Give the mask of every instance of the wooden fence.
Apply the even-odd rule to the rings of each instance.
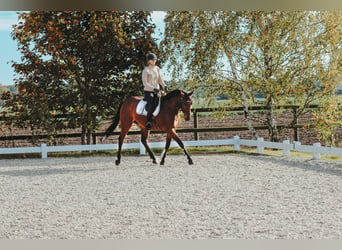
[[[193,113],[194,125],[192,129],[182,129],[176,132],[193,132],[194,134],[195,140],[198,140],[198,133],[203,132],[212,132],[235,131],[247,131],[249,127],[245,126],[239,126],[235,127],[231,126],[229,127],[207,128],[199,128],[198,119],[198,114],[202,113],[222,111],[223,108],[201,108],[197,109],[192,110]],[[303,127],[305,124],[298,124],[298,111],[300,107],[297,105],[280,105],[275,107],[275,110],[287,110],[291,111],[293,115],[293,119],[294,123],[290,125],[286,124],[281,124],[276,127],[279,129],[283,129],[285,128],[293,130],[294,140],[297,141],[299,140],[298,129]],[[252,112],[259,111],[263,111],[268,110],[268,106],[250,106],[248,110]],[[223,110],[230,112],[242,112],[244,111],[243,107],[228,107]],[[253,126],[257,130],[265,130],[269,128],[266,126]],[[317,109],[319,105],[309,105],[306,109]]]
[[[199,137],[199,133],[210,132],[238,131],[247,131],[249,127],[245,126],[234,126],[216,127],[212,127],[206,128],[200,127],[199,121],[199,117],[201,113],[209,113],[216,112],[224,110],[227,112],[243,113],[243,107],[228,107],[224,108],[200,108],[192,109],[193,119],[193,128],[181,128],[177,129],[177,133],[193,133],[196,141]],[[293,119],[294,123],[292,125],[286,124],[281,124],[277,126],[280,129],[292,129],[294,141],[299,141],[298,129],[303,127],[304,124],[298,124],[298,119],[297,115],[300,107],[296,105],[282,105],[280,106],[276,106],[274,110],[282,110],[291,111],[293,115]],[[13,135],[9,136],[1,136],[0,141],[32,140],[34,136],[30,135]],[[58,134],[55,138],[80,138],[82,133],[66,133],[64,134]],[[255,112],[259,112],[267,110],[267,106],[251,106],[248,111]],[[104,136],[104,131],[93,133],[93,144],[97,144],[97,138]],[[254,128],[257,130],[266,130],[269,128],[266,126],[255,126]],[[39,139],[45,139],[49,137],[46,135],[39,135],[35,137]],[[129,131],[128,135],[140,134],[140,131]],[[318,105],[311,105],[306,108],[310,109],[314,109],[318,108]],[[159,134],[165,132],[159,131],[152,131],[151,134]],[[110,135],[119,135],[119,132],[114,132]]]

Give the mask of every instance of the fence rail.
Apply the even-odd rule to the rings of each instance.
[[[292,151],[305,152],[312,153],[313,159],[320,159],[321,154],[328,154],[342,156],[342,148],[322,147],[319,142],[312,145],[303,145],[299,142],[290,143],[290,141],[286,140],[281,143],[279,142],[272,142],[266,141],[262,138],[255,140],[240,139],[238,135],[233,138],[221,140],[208,140],[184,141],[184,145],[188,147],[213,146],[233,146],[235,151],[241,151],[240,146],[257,147],[257,154],[263,154],[265,148],[278,149],[282,150],[282,156],[289,156],[291,150]],[[114,150],[118,150],[118,144],[108,144],[86,145],[60,146],[48,146],[42,143],[40,147],[5,148],[0,148],[0,155],[9,154],[17,154],[40,153],[42,158],[44,159],[48,157],[48,153],[55,152],[89,151]],[[138,149],[141,155],[146,154],[145,149],[142,143],[123,143],[123,149]],[[149,144],[151,148],[164,148],[166,142],[151,142]],[[179,147],[176,142],[172,141],[170,147]]]
[[[223,111],[232,112],[242,112],[244,111],[243,107],[237,107],[210,108],[196,108],[192,109],[193,117],[193,128],[183,128],[177,129],[177,133],[193,133],[195,140],[199,140],[199,133],[208,132],[214,132],[237,131],[247,131],[250,129],[246,126],[235,126],[223,127],[201,128],[199,124],[198,118],[200,113],[206,113]],[[281,124],[277,126],[280,129],[286,128],[289,129],[293,129],[294,136],[294,140],[297,141],[299,140],[298,129],[303,127],[303,124],[298,124],[298,120],[296,118],[297,111],[300,107],[297,105],[280,105],[275,107],[276,110],[288,110],[293,112],[294,124],[290,125],[285,124]],[[11,135],[9,136],[1,136],[0,141],[30,140],[32,140],[34,136],[30,135]],[[65,133],[63,134],[59,134],[54,137],[58,138],[80,138],[82,133]],[[251,111],[258,111],[267,110],[267,106],[252,106],[248,108]],[[105,134],[102,132],[98,132],[93,134],[93,143],[96,144],[96,138],[101,137]],[[254,128],[257,130],[265,130],[269,128],[266,126],[255,126]],[[48,138],[48,135],[38,135],[34,137],[37,139],[44,139]],[[140,134],[140,131],[129,131],[127,135],[133,135]],[[318,108],[318,105],[309,105],[306,109],[314,109]],[[151,134],[159,134],[165,132],[159,131],[152,131]],[[119,135],[119,132],[112,132],[111,135]],[[65,118],[65,116],[60,116],[59,114],[58,118]]]

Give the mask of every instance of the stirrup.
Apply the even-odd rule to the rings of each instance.
[[[151,122],[147,121],[149,122],[146,122],[145,126],[147,130],[151,130],[152,125]]]

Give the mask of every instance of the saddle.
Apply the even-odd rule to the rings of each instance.
[[[141,100],[138,104],[136,109],[136,113],[139,115],[147,116],[147,112],[146,107],[147,101]],[[155,117],[159,114],[160,110],[160,101],[161,103],[160,98],[157,106],[154,112],[153,111],[153,116]]]

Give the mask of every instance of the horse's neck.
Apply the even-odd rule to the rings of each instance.
[[[174,115],[175,115],[179,114],[180,110],[180,106],[179,99],[178,97],[173,97],[175,98],[170,98],[168,101],[167,99],[163,106],[168,108],[169,112],[170,112]]]

